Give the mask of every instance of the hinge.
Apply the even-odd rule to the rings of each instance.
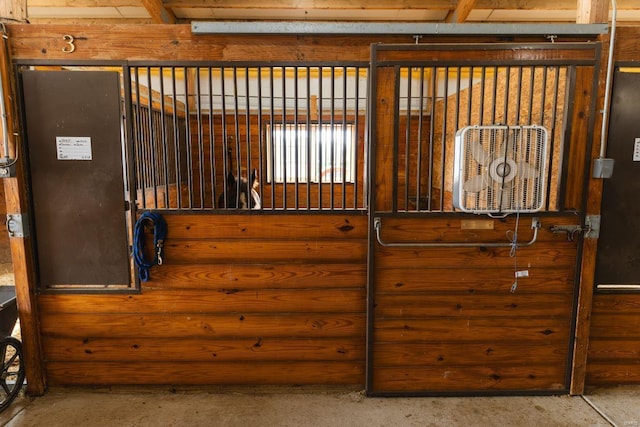
[[[8,231],[9,237],[19,237],[17,238],[29,237],[29,232],[28,219],[26,215],[21,214],[7,214],[6,226]]]
[[[586,231],[584,237],[587,238],[599,238],[599,235],[601,223],[601,215],[586,215],[585,221]]]

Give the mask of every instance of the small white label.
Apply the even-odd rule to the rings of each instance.
[[[529,271],[527,270],[523,270],[519,271],[516,271],[515,273],[515,277],[518,278],[529,277]]]
[[[56,137],[57,153],[57,160],[92,160],[92,156],[91,137]]]
[[[634,150],[633,155],[633,161],[640,161],[640,138],[635,138]]]

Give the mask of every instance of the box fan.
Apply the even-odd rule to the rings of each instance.
[[[455,147],[453,203],[455,208],[465,212],[481,214],[502,215],[519,212],[523,213],[540,211],[543,207],[545,200],[548,150],[547,143],[547,131],[544,127],[534,125],[530,126],[476,125],[463,128],[456,132]]]

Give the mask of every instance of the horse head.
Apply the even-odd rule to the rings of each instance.
[[[261,209],[261,201],[260,196],[257,190],[259,183],[257,179],[257,171],[255,168],[251,175],[251,187],[245,177],[240,177],[238,180],[233,173],[229,172],[225,181],[226,193],[226,199],[224,191],[220,196],[218,200],[218,208],[248,209]]]

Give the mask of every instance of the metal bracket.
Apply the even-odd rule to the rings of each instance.
[[[11,178],[16,177],[16,162],[14,161],[11,163],[4,163],[0,161],[0,179],[3,178]]]
[[[585,238],[599,238],[600,229],[601,225],[601,215],[587,215],[585,219],[585,224],[587,229],[584,235]]]
[[[27,216],[22,214],[7,214],[6,226],[8,231],[9,237],[19,237],[17,238],[29,237],[29,229]]]

